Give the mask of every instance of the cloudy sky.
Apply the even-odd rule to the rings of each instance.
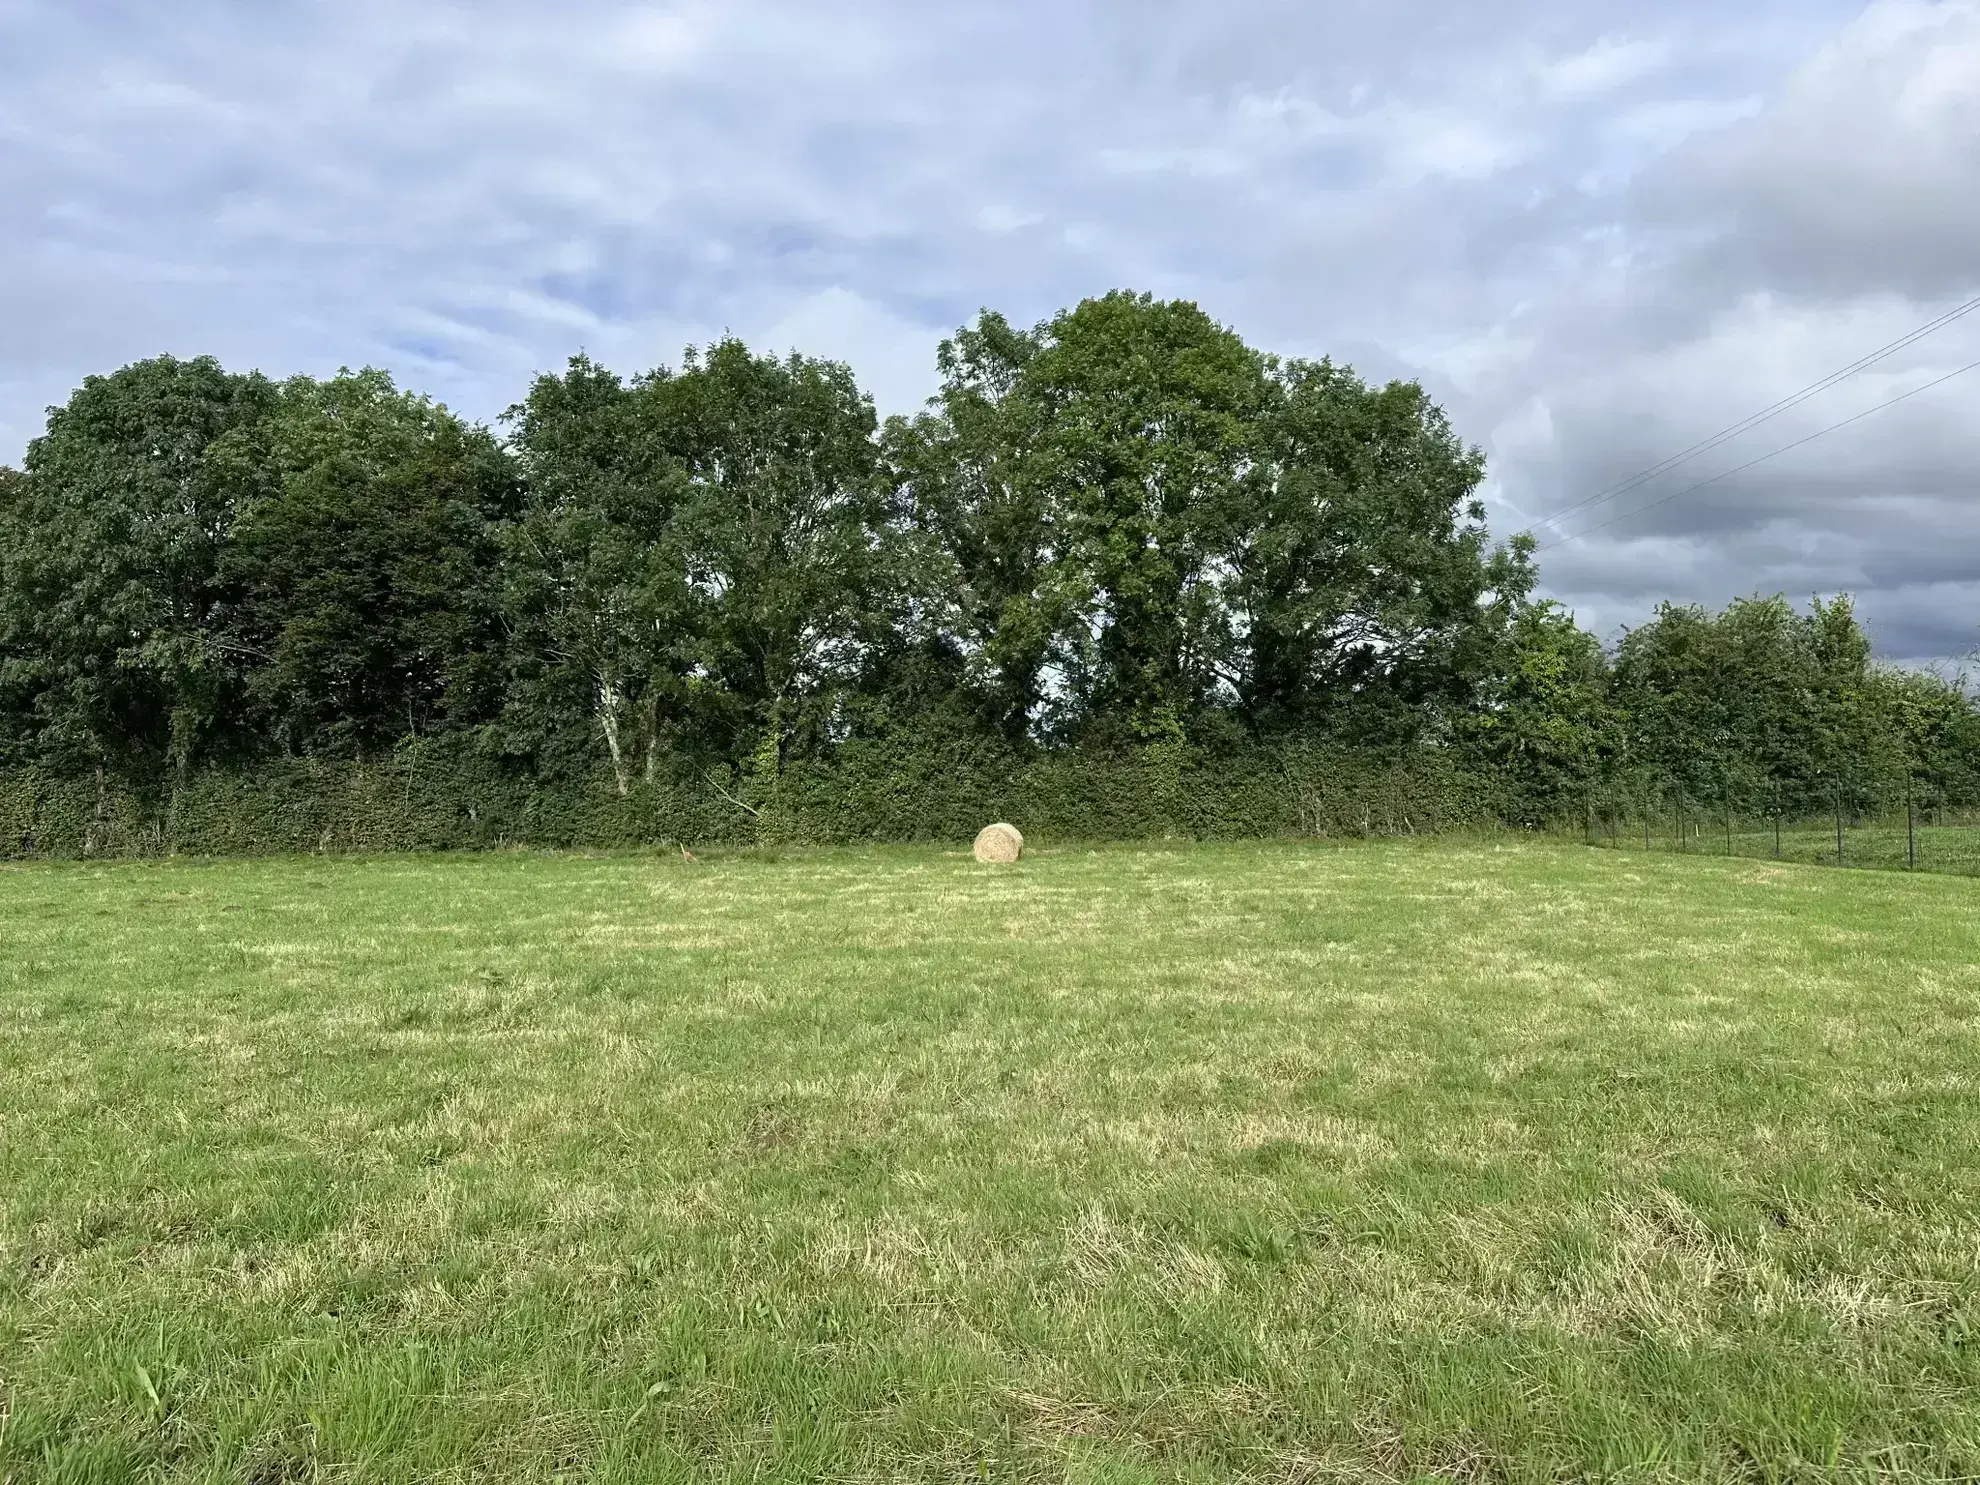
[[[14,460],[79,377],[168,349],[280,374],[372,363],[484,420],[578,348],[630,371],[721,333],[850,360],[885,411],[911,411],[932,388],[935,341],[986,305],[1027,321],[1112,286],[1191,297],[1265,349],[1348,360],[1370,375],[1420,377],[1491,457],[1493,525],[1540,535],[1545,586],[1606,636],[1666,596],[1717,603],[1750,591],[1856,592],[1883,653],[1900,660],[1960,656],[1980,645],[1980,368],[1703,490],[1690,487],[1980,360],[1980,312],[1959,320],[1755,429],[1605,503],[1586,499],[1980,295],[1980,0],[1330,0],[686,0],[662,4],[248,0],[0,0],[0,461]]]

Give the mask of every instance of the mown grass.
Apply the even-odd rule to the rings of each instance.
[[[532,855],[0,869],[0,1479],[16,1481],[1082,1480],[1962,1478],[1980,1472],[1980,919],[1972,883],[1561,845],[1399,843],[1065,850],[999,872],[932,849],[671,859]]]
[[[1563,837],[1617,850],[1725,855],[1808,864],[1884,870],[1912,870],[1980,876],[1980,823],[1939,823],[1923,815],[1909,824],[1902,816],[1845,821],[1839,856],[1837,831],[1832,820],[1799,820],[1776,827],[1772,821],[1736,820],[1729,829],[1721,822],[1695,817],[1683,821],[1681,837],[1671,819],[1653,820],[1646,835],[1643,820],[1601,820],[1562,831]]]

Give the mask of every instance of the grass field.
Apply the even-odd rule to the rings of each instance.
[[[1901,812],[1894,817],[1849,821],[1844,830],[1840,864],[1836,829],[1832,820],[1796,820],[1776,830],[1772,821],[1737,820],[1729,831],[1721,822],[1695,816],[1685,820],[1681,839],[1669,817],[1654,820],[1646,837],[1643,820],[1596,820],[1592,836],[1585,826],[1572,826],[1561,832],[1565,839],[1587,838],[1600,847],[1636,852],[1656,851],[1735,856],[1792,863],[1889,870],[1912,870],[1980,876],[1980,824],[1970,820],[1941,824],[1922,817],[1908,825]]]
[[[0,868],[0,1480],[24,1481],[1140,1480],[1964,1478],[1980,1468],[1980,888],[1966,880],[1563,846],[1397,843],[1065,850],[999,872],[931,849],[678,859],[531,855]]]

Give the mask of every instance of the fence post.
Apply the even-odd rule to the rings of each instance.
[[[1781,812],[1778,802],[1773,819],[1774,829],[1774,856],[1777,860],[1781,858],[1782,852],[1782,833]]]
[[[1834,790],[1834,799],[1837,853],[1839,866],[1844,865],[1844,833],[1842,793],[1839,781]]]
[[[1908,869],[1916,870],[1917,858],[1915,827],[1915,819],[1912,790],[1912,780],[1908,773],[1906,789],[1907,841]]]

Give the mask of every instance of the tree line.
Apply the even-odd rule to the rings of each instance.
[[[1894,809],[1905,798],[1925,807],[1980,804],[1980,715],[1962,677],[1877,664],[1849,597],[1812,601],[1804,613],[1779,596],[1737,599],[1717,614],[1695,605],[1662,604],[1652,620],[1626,632],[1610,653],[1551,604],[1530,604],[1515,616],[1507,666],[1493,680],[1475,723],[1484,761],[1502,772],[1518,808],[1530,821],[1689,809],[1755,818]]]
[[[1980,748],[1973,708],[1957,680],[1877,668],[1847,600],[1798,611],[1781,599],[1748,599],[1719,614],[1669,607],[1608,652],[1556,605],[1536,599],[1531,540],[1490,541],[1479,496],[1485,462],[1415,383],[1369,384],[1345,366],[1267,356],[1190,304],[1116,292],[1025,330],[988,311],[939,349],[940,391],[920,415],[881,422],[848,368],[832,361],[759,355],[732,338],[629,380],[583,357],[535,382],[495,429],[472,425],[374,370],[284,381],[166,356],[85,381],[0,483],[0,766],[158,778],[286,756],[365,760],[443,734],[540,776],[597,776],[622,794],[664,777],[774,771],[862,736],[968,735],[1013,752],[1185,745],[1212,752],[1318,739],[1359,750],[1440,749],[1505,781],[1509,814],[1535,821],[1582,809],[1594,788],[1673,788],[1786,806],[1905,773],[1967,789]]]

